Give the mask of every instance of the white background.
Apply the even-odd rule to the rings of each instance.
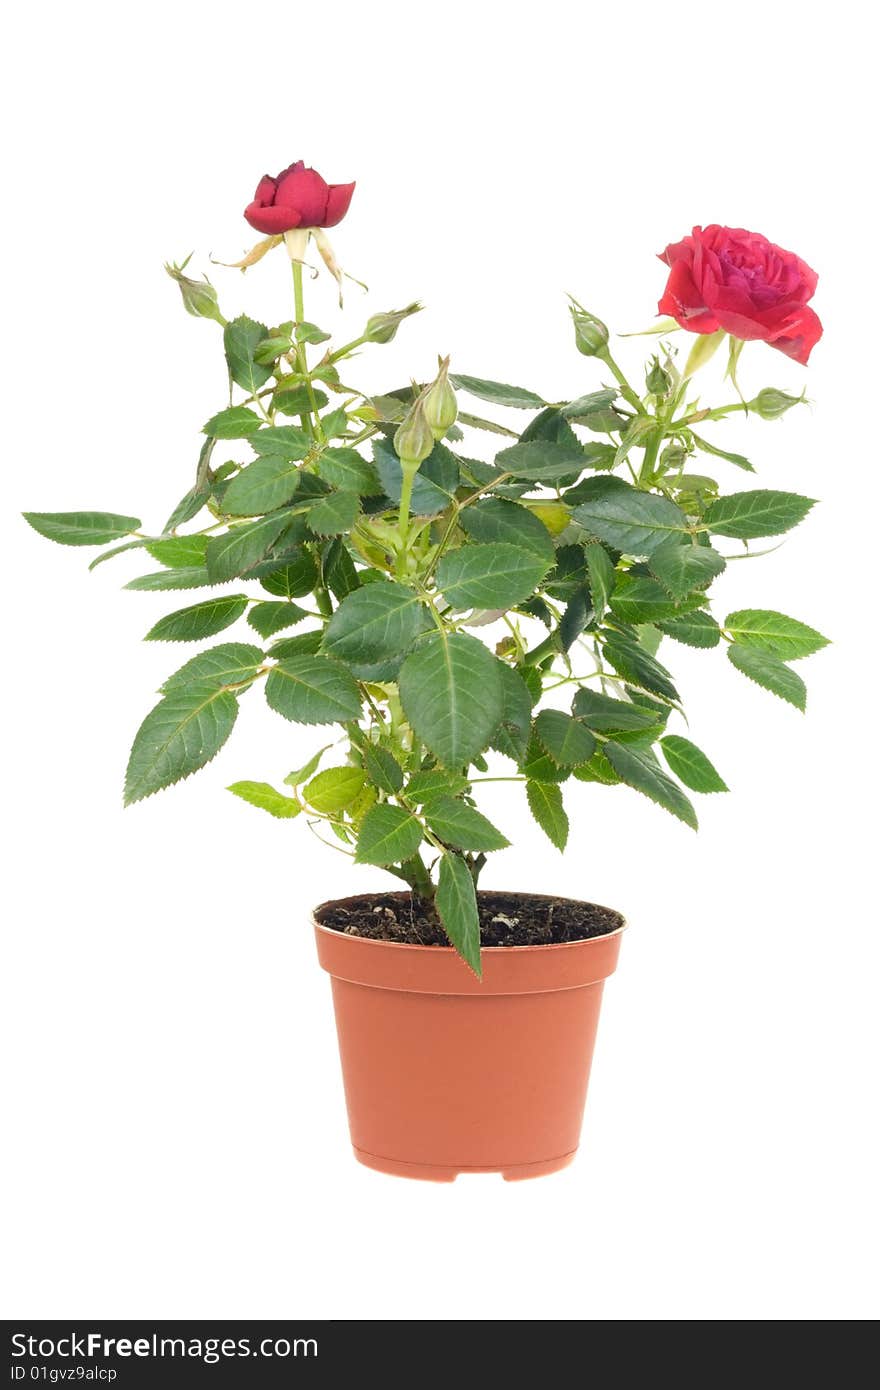
[[[49,5],[16,11],[3,100],[7,148],[2,276],[6,455],[4,494],[7,920],[4,1023],[6,1316],[675,1319],[839,1319],[872,1317],[876,1174],[872,1058],[877,966],[872,759],[876,736],[867,596],[876,553],[876,234],[866,186],[874,85],[861,5],[636,6],[347,4],[250,8],[214,4]],[[776,554],[728,568],[717,607],[778,607],[832,635],[836,644],[800,667],[811,689],[807,719],[734,673],[722,656],[668,644],[697,739],[735,790],[702,802],[699,837],[629,791],[571,784],[572,846],[558,857],[505,785],[483,803],[517,845],[494,860],[489,885],[584,896],[622,908],[633,924],[605,1001],[581,1156],[565,1174],[514,1186],[490,1175],[438,1186],[390,1179],[357,1166],[349,1153],[327,982],[316,966],[307,913],[312,903],[387,881],[319,847],[303,826],[272,821],[222,790],[238,777],[279,780],[315,743],[250,697],[231,743],[203,774],[122,814],[119,790],[130,738],[161,680],[187,653],[138,639],[176,597],[120,592],[144,566],[128,557],[88,575],[89,552],[54,548],[23,526],[18,511],[94,507],[133,513],[156,529],[193,475],[200,424],[225,401],[218,330],[186,316],[161,262],[190,252],[231,261],[256,239],[240,216],[260,175],[302,156],[333,181],[359,180],[350,215],[332,235],[340,258],[372,291],[350,287],[340,319],[327,276],[308,288],[308,316],[352,337],[369,313],[423,297],[428,310],[356,368],[368,386],[391,388],[451,350],[456,368],[562,396],[597,387],[602,372],[574,353],[563,293],[568,289],[624,332],[649,325],[665,278],[655,254],[699,221],[746,225],[797,251],[821,272],[815,305],[827,330],[807,371],[761,345],[745,351],[743,384],[807,390],[816,404],[777,423],[724,428],[724,440],[751,453],[759,478],[725,475],[726,486],[781,486],[824,500]],[[225,309],[277,321],[291,314],[287,266],[277,253],[247,275],[212,269]],[[619,352],[636,377],[644,343],[630,339]],[[709,369],[705,398],[721,399],[720,370]]]

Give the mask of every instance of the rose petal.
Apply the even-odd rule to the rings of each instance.
[[[709,333],[717,331],[719,325],[714,316],[702,302],[698,291],[691,276],[690,268],[685,261],[679,260],[674,263],[664,294],[658,305],[658,313],[672,316],[683,327],[698,333]]]
[[[355,187],[355,182],[348,184],[330,186],[324,222],[324,227],[332,227],[337,225],[346,214],[350,205]]]
[[[743,341],[766,340],[768,329],[754,318],[737,312],[733,310],[719,309],[716,311],[719,326],[734,337]]]
[[[296,210],[288,207],[264,206],[254,201],[245,209],[244,215],[249,224],[257,230],[267,235],[277,235],[300,225],[300,215]]]
[[[768,342],[773,346],[802,365],[807,365],[812,349],[822,336],[823,330],[822,324],[815,312],[807,305],[796,311]]]
[[[276,187],[276,180],[269,175],[265,175],[261,178],[254,195],[254,202],[259,205],[264,206],[271,205],[274,199]]]
[[[297,166],[279,177],[275,197],[275,206],[295,209],[299,215],[299,223],[290,225],[313,226],[323,226],[329,193],[329,188],[322,176],[312,169]]]
[[[690,264],[693,254],[694,245],[692,237],[685,237],[682,241],[675,243],[670,243],[658,257],[663,262],[671,266],[684,259]]]

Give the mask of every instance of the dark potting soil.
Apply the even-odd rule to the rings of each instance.
[[[618,912],[598,905],[566,899],[524,894],[485,891],[477,893],[482,947],[558,944],[582,940],[610,933],[622,926],[624,918]],[[326,904],[315,914],[321,925],[346,934],[402,944],[450,946],[433,907],[406,891],[351,898]]]

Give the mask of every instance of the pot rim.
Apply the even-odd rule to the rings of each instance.
[[[312,918],[321,966],[336,979],[366,986],[432,995],[467,995],[532,994],[597,984],[614,971],[626,920],[609,932],[568,942],[482,948],[483,974],[479,979],[451,946],[390,942],[341,932],[318,921],[317,914],[330,905],[377,897],[376,892],[333,899],[315,908]],[[559,895],[533,894],[532,898],[559,899]]]
[[[621,918],[620,925],[614,930],[567,942],[534,943],[529,945],[493,946],[481,946],[481,953],[510,955],[514,953],[533,953],[566,948],[582,948],[589,942],[612,939],[619,936],[631,925],[618,909],[612,909],[599,904],[555,894],[529,893],[520,894],[533,899],[561,901],[594,907],[601,907],[606,911],[613,912]],[[455,949],[450,945],[426,945],[415,943],[385,941],[381,939],[360,936],[356,933],[348,934],[324,925],[317,916],[323,909],[359,899],[373,899],[377,893],[362,893],[327,900],[314,907],[311,912],[312,921],[316,930],[336,938],[340,937],[364,943],[370,946],[406,951],[446,953]],[[392,890],[391,894],[381,896],[405,895],[406,890]],[[480,890],[481,891],[503,893],[513,890]]]
[[[586,946],[589,942],[606,941],[621,935],[631,925],[625,920],[621,926],[611,931],[594,936],[566,942],[537,943],[529,945],[507,946],[481,946],[481,954],[489,953],[506,956],[517,954],[545,952]],[[313,924],[316,930],[331,937],[362,943],[368,946],[407,952],[434,953],[445,955],[449,952],[455,953],[453,945],[426,945],[415,943],[395,942],[359,936],[355,933],[349,934],[324,925],[313,916]],[[314,912],[327,905],[322,903]],[[341,900],[327,900],[332,902]]]

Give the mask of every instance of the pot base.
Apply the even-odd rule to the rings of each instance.
[[[557,1157],[533,1163],[518,1163],[506,1166],[435,1165],[402,1161],[373,1154],[354,1146],[353,1151],[357,1160],[364,1166],[390,1175],[435,1182],[453,1182],[460,1174],[499,1173],[505,1181],[517,1181],[554,1173],[570,1165],[576,1154],[576,1149]]]

